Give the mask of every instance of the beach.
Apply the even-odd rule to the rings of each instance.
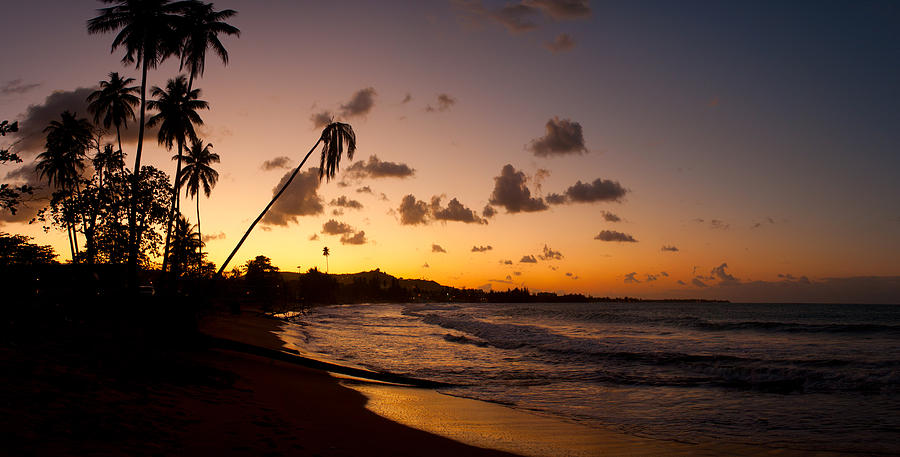
[[[5,446],[10,455],[304,455],[341,456],[378,455],[420,456],[589,455],[799,455],[818,456],[837,455],[749,446],[713,444],[696,445],[640,437],[578,425],[493,404],[448,396],[431,390],[353,380],[286,361],[179,340],[163,349],[131,354],[129,360],[121,357],[130,351],[128,332],[120,335],[108,334],[101,338],[15,338],[3,348],[4,367],[2,411]],[[219,314],[200,320],[201,334],[272,350],[282,349],[284,342],[277,337],[283,322],[250,310],[238,315]]]

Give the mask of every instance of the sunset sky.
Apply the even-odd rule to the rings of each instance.
[[[353,125],[360,148],[330,183],[304,172],[244,245],[232,264],[236,266],[261,253],[286,272],[325,266],[321,248],[330,247],[330,273],[350,273],[378,268],[400,277],[432,279],[448,286],[502,289],[523,285],[533,290],[618,296],[719,298],[756,301],[900,301],[900,4],[893,2],[606,2],[570,0],[479,0],[295,2],[215,0],[215,8],[239,11],[229,22],[241,30],[241,36],[222,38],[231,58],[227,67],[209,54],[204,77],[193,84],[210,104],[200,134],[221,157],[219,186],[200,204],[210,261],[220,264],[279,184],[319,137],[316,115],[332,115]],[[103,4],[91,0],[59,1],[4,2],[0,19],[4,63],[0,71],[0,119],[19,120],[21,132],[0,141],[25,158],[26,171],[44,144],[40,131],[66,108],[87,116],[83,99],[113,70],[141,81],[138,69],[120,64],[122,50],[110,51],[113,35],[87,35],[85,24]],[[31,235],[69,259],[65,232],[26,224],[42,203],[34,200],[15,217],[3,212],[0,231]],[[144,161],[173,175],[175,165],[153,136],[145,139]],[[175,59],[149,74],[149,85],[162,86],[179,72]],[[3,183],[36,179],[8,164],[0,170]],[[137,134],[134,128],[124,149],[131,167]],[[195,222],[194,202],[185,199],[184,213]]]

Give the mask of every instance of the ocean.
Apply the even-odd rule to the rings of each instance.
[[[718,441],[797,449],[897,455],[900,451],[900,306],[880,305],[749,304],[721,303],[651,303],[531,304],[378,304],[344,305],[316,308],[295,323],[285,325],[282,335],[288,346],[333,362],[450,383],[441,393],[487,401],[633,435],[695,443]]]

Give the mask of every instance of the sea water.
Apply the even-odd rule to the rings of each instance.
[[[291,345],[327,360],[455,384],[441,393],[489,401],[635,435],[697,443],[719,441],[779,447],[869,453],[900,453],[900,306],[783,304],[661,303],[529,304],[361,304],[315,308],[297,323],[286,326],[282,337]]]

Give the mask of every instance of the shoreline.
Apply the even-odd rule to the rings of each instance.
[[[842,454],[828,451],[814,451],[720,442],[694,444],[635,436],[616,431],[596,428],[545,415],[541,415],[498,404],[443,394],[432,389],[388,384],[331,374],[330,380],[357,395],[365,395],[361,406],[367,412],[375,413],[379,419],[411,428],[436,438],[447,439],[490,452],[509,452],[504,455],[543,456],[581,456],[604,455],[649,456],[661,455],[682,456],[777,456],[830,457]],[[285,322],[271,317],[245,314],[237,317],[225,316],[211,322],[203,331],[221,336],[229,334],[242,343],[259,345],[274,350],[285,350],[283,340],[277,336]],[[345,395],[349,392],[334,391],[338,395]]]

